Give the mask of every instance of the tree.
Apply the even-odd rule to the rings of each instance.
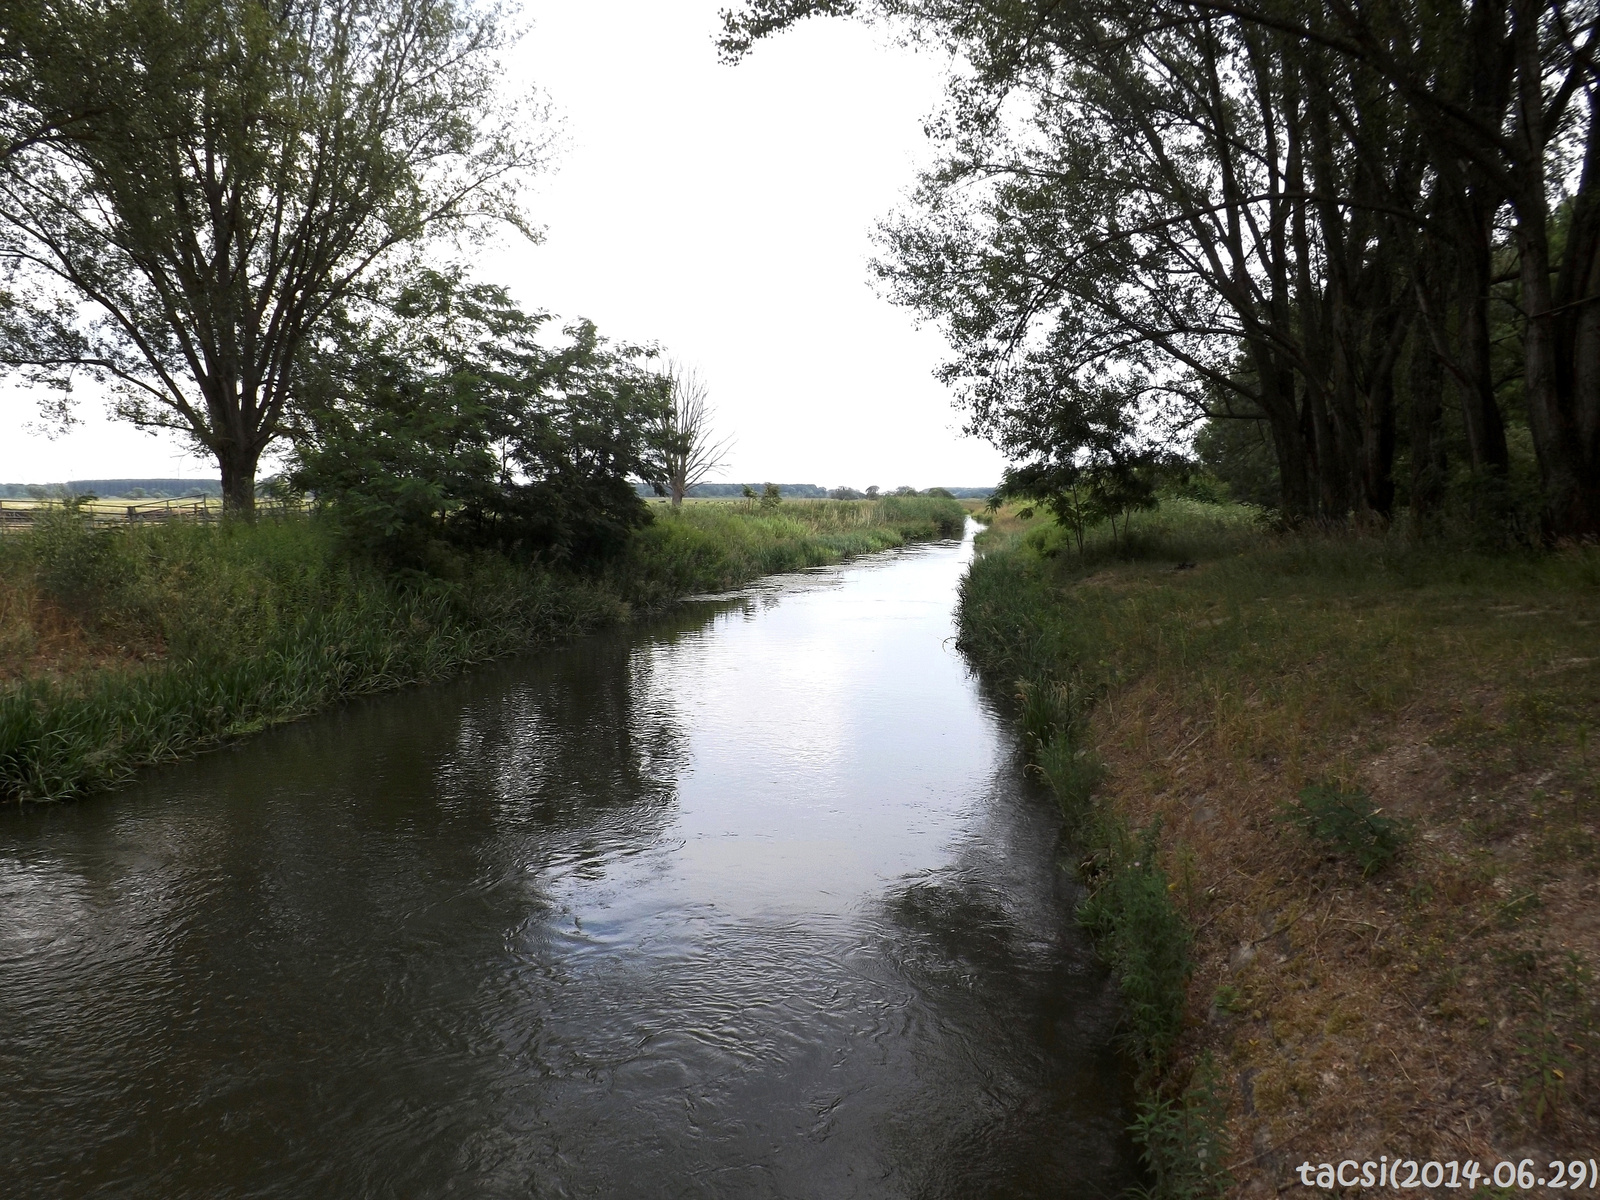
[[[465,282],[459,272],[423,271],[381,306],[368,305],[357,315],[342,310],[329,332],[302,354],[292,481],[337,519],[355,547],[390,568],[429,569],[443,548],[490,548],[583,569],[613,554],[650,515],[630,477],[659,481],[657,433],[667,401],[660,377],[645,369],[638,349],[607,344],[587,322],[568,327],[566,343],[552,349],[540,334],[548,316],[519,309],[501,288]]]
[[[670,496],[671,507],[678,508],[690,488],[705,481],[723,465],[732,440],[713,441],[712,418],[713,412],[708,402],[708,387],[694,368],[678,362],[669,362],[664,374],[670,401],[663,411],[657,441],[663,448],[662,493]]]
[[[281,0],[142,0],[110,5],[54,0],[55,26],[24,26],[7,45],[27,68],[2,74],[9,113],[76,113],[71,137],[35,141],[0,163],[0,255],[11,270],[14,303],[0,358],[65,399],[79,371],[111,385],[119,415],[145,426],[175,429],[216,457],[229,510],[251,511],[258,460],[283,430],[301,350],[337,306],[422,238],[459,235],[500,220],[525,229],[519,201],[522,178],[539,160],[540,146],[526,137],[522,110],[499,99],[496,17],[450,0]],[[46,36],[65,26],[72,38]]]
[[[1063,438],[1108,432],[1122,455],[1137,453],[1165,417],[1178,429],[1203,417],[1260,421],[1270,431],[1285,512],[1338,520],[1353,510],[1387,517],[1394,503],[1396,447],[1409,440],[1413,508],[1436,504],[1446,466],[1440,431],[1444,379],[1456,386],[1472,471],[1492,479],[1509,469],[1503,396],[1520,395],[1543,483],[1547,533],[1600,537],[1600,133],[1595,126],[1600,25],[1594,0],[1485,0],[1327,5],[1296,0],[749,0],[727,16],[723,50],[734,59],[758,39],[814,14],[896,19],[959,54],[944,113],[931,125],[944,156],[923,178],[912,212],[887,226],[883,272],[898,300],[943,323],[956,354],[944,372],[972,413],[972,427],[1005,445],[1038,430]],[[1498,300],[1512,300],[1521,372],[1509,382],[1490,369]],[[1094,439],[1052,444],[1056,465],[1106,452]],[[1493,290],[1510,277],[1515,295]]]
[[[39,84],[60,70],[61,57],[79,32],[62,20],[63,13],[54,0],[8,0],[0,26],[0,162],[45,142],[71,139],[84,119],[97,114],[72,103],[72,95],[51,94],[56,90]]]

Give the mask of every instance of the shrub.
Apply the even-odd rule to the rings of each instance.
[[[1145,1193],[1154,1200],[1208,1200],[1225,1196],[1233,1181],[1224,1164],[1226,1157],[1226,1102],[1218,1086],[1215,1063],[1208,1052],[1200,1060],[1191,1082],[1179,1099],[1155,1096],[1144,1099],[1131,1131],[1151,1176],[1151,1186]]]
[[[46,509],[39,514],[27,536],[27,549],[32,556],[38,586],[56,602],[72,611],[86,612],[96,607],[118,583],[122,576],[117,563],[118,543],[101,531],[95,531],[73,505]]]
[[[1382,868],[1400,852],[1409,836],[1409,830],[1402,822],[1380,815],[1381,811],[1362,788],[1346,791],[1331,782],[1304,787],[1295,800],[1285,805],[1283,818],[1317,840],[1330,845],[1353,857],[1360,863],[1364,878]]]
[[[565,343],[551,349],[543,339],[544,314],[523,312],[500,287],[466,285],[457,275],[425,271],[373,312],[335,322],[327,343],[305,365],[291,487],[312,494],[339,524],[350,547],[385,568],[451,575],[458,561],[448,550],[492,549],[585,570],[622,551],[651,514],[629,479],[659,480],[658,432],[665,384],[644,369],[637,349],[609,345],[588,322],[570,326]]]
[[[1129,1047],[1147,1071],[1158,1071],[1165,1062],[1181,1030],[1191,967],[1191,932],[1171,897],[1166,874],[1155,861],[1159,827],[1154,823],[1136,836],[1116,819],[1097,814],[1094,842],[1104,848],[1098,855],[1093,890],[1080,907],[1079,920],[1099,941],[1117,976],[1126,1006]]]

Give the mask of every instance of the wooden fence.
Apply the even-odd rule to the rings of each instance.
[[[174,522],[206,523],[219,521],[223,514],[220,499],[185,497],[166,499],[132,499],[97,500],[84,503],[77,508],[78,514],[95,527],[121,527],[140,524]],[[0,500],[0,533],[31,528],[39,514],[63,508],[59,501],[37,501],[31,500]],[[257,501],[256,516],[279,517],[305,511],[304,506],[265,501]]]

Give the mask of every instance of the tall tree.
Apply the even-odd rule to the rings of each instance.
[[[674,361],[668,364],[664,376],[668,401],[662,412],[656,441],[661,448],[663,485],[673,508],[678,508],[689,489],[707,480],[724,462],[731,445],[730,439],[717,440],[712,425],[713,412],[709,402],[707,385],[696,369],[686,364]]]
[[[10,155],[0,167],[0,254],[10,271],[14,305],[0,359],[65,393],[78,371],[112,384],[119,414],[142,425],[175,429],[216,456],[229,509],[250,511],[259,457],[281,433],[300,349],[333,308],[401,250],[433,235],[455,235],[497,219],[521,228],[520,183],[541,156],[521,106],[502,101],[495,56],[502,43],[494,13],[451,0],[136,0],[123,4],[52,0],[53,25],[20,28],[9,47],[27,68],[6,74],[10,112],[76,113],[71,138],[44,138]],[[32,28],[48,53],[23,44]]]
[[[1386,514],[1393,500],[1394,365],[1406,340],[1411,302],[1404,274],[1414,256],[1416,226],[1404,209],[1422,162],[1370,72],[1330,69],[1271,31],[1179,5],[1122,8],[1077,2],[1042,6],[1031,23],[1000,5],[965,8],[961,36],[974,42],[975,71],[953,92],[946,159],[924,179],[915,213],[891,226],[885,271],[899,299],[944,322],[959,357],[946,377],[962,388],[981,429],[1107,430],[1107,390],[1121,389],[1127,411],[1116,424],[1148,436],[1158,407],[1179,421],[1242,410],[1263,418],[1272,432],[1286,512],[1341,517],[1354,506]],[[1043,421],[1031,409],[1074,405],[1087,419]],[[1066,456],[1098,453],[1087,441],[1059,449]]]

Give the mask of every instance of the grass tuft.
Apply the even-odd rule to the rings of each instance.
[[[1286,803],[1281,816],[1316,840],[1326,843],[1356,859],[1366,877],[1383,868],[1397,856],[1411,834],[1405,823],[1385,816],[1363,788],[1345,790],[1332,783],[1319,783],[1302,788],[1295,800]]]

